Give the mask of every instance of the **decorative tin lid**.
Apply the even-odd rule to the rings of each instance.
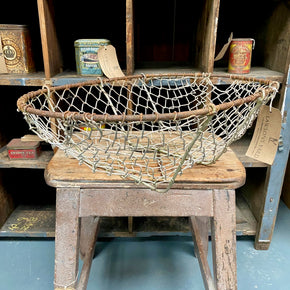
[[[74,46],[76,47],[93,46],[97,46],[106,45],[110,44],[110,41],[106,39],[79,39],[74,42]]]
[[[7,149],[34,149],[38,147],[40,143],[39,141],[28,141],[22,142],[20,138],[14,138],[16,139],[12,139],[7,145]]]
[[[0,24],[0,30],[20,30],[27,29],[27,25],[10,24]]]

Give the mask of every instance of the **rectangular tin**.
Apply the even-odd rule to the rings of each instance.
[[[75,52],[76,64],[77,74],[84,75],[94,75],[101,76],[104,74],[103,73],[98,60],[98,49],[102,46],[109,45],[111,41],[104,39],[78,39],[80,40],[76,40],[74,44],[75,48]]]
[[[252,51],[252,50],[254,46],[254,40],[252,39],[245,39],[242,38],[238,39],[232,39],[231,44],[230,42],[229,57],[228,72],[234,74],[245,74],[250,72],[251,65]]]
[[[8,154],[9,158],[13,160],[26,159],[37,159],[40,153],[40,142],[38,141],[27,141],[23,142],[20,138],[15,138],[10,141],[7,145]]]
[[[1,42],[4,57],[8,73],[27,73],[34,72],[35,68],[33,59],[32,54],[30,33],[26,25],[0,24],[0,32]]]

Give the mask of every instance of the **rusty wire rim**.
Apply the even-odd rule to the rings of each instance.
[[[192,116],[197,116],[210,115],[222,110],[226,110],[234,106],[238,106],[255,101],[259,98],[263,99],[271,93],[279,91],[279,82],[274,81],[238,75],[222,75],[216,74],[214,75],[202,73],[176,73],[174,74],[142,74],[108,79],[104,78],[104,79],[99,78],[95,80],[70,84],[48,88],[44,88],[22,95],[17,101],[17,106],[20,111],[24,113],[35,114],[35,115],[66,120],[86,121],[105,122],[134,122],[139,121],[154,122],[168,120],[179,120],[184,118],[188,118]],[[81,113],[68,111],[62,112],[47,111],[33,108],[33,107],[27,103],[41,94],[49,93],[51,94],[57,91],[67,90],[81,86],[97,85],[114,84],[118,87],[118,82],[124,82],[136,79],[145,79],[162,78],[166,77],[170,78],[179,77],[195,77],[201,79],[206,76],[208,76],[212,79],[225,79],[231,82],[238,80],[246,82],[257,82],[261,84],[267,85],[270,87],[262,89],[255,93],[246,97],[215,105],[211,103],[203,108],[191,111],[178,112],[158,114],[122,115],[99,114],[93,113]]]

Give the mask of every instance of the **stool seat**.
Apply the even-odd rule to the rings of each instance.
[[[243,185],[245,181],[245,170],[243,166],[232,150],[229,148],[214,164],[208,165],[196,165],[191,168],[184,170],[183,174],[177,177],[175,182],[172,188],[209,189],[234,189]],[[126,181],[117,175],[109,175],[104,172],[99,172],[94,173],[88,166],[84,164],[80,165],[76,159],[72,158],[68,158],[62,150],[58,150],[57,152],[48,164],[45,173],[46,182],[53,187],[72,187],[79,186],[87,188],[88,187],[110,187],[117,188],[130,187],[140,188],[144,187],[142,184],[138,185],[132,181]]]
[[[105,173],[99,172],[93,173],[87,165],[80,165],[76,159],[66,157],[64,151],[58,150],[49,163],[45,171],[45,179],[48,184],[56,188],[56,224],[55,247],[55,289],[86,289],[96,241],[100,217],[112,216],[185,216],[189,218],[191,224],[196,255],[199,262],[204,283],[205,289],[237,289],[236,264],[236,233],[235,202],[235,189],[243,185],[246,177],[245,169],[232,150],[228,149],[215,164],[207,165],[196,165],[189,169],[184,170],[183,174],[179,176],[170,190],[166,193],[159,193],[115,175],[110,176]],[[212,275],[207,259],[209,227],[211,221],[211,231],[213,250],[213,261],[214,275]],[[81,274],[78,275],[79,254],[84,260]]]

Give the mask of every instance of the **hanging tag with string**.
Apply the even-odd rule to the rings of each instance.
[[[254,133],[251,142],[247,151],[245,156],[247,156],[270,165],[272,165],[276,154],[279,143],[280,132],[281,130],[282,119],[280,110],[273,107],[272,106],[273,99],[271,99],[270,106],[262,105],[258,116]]]

